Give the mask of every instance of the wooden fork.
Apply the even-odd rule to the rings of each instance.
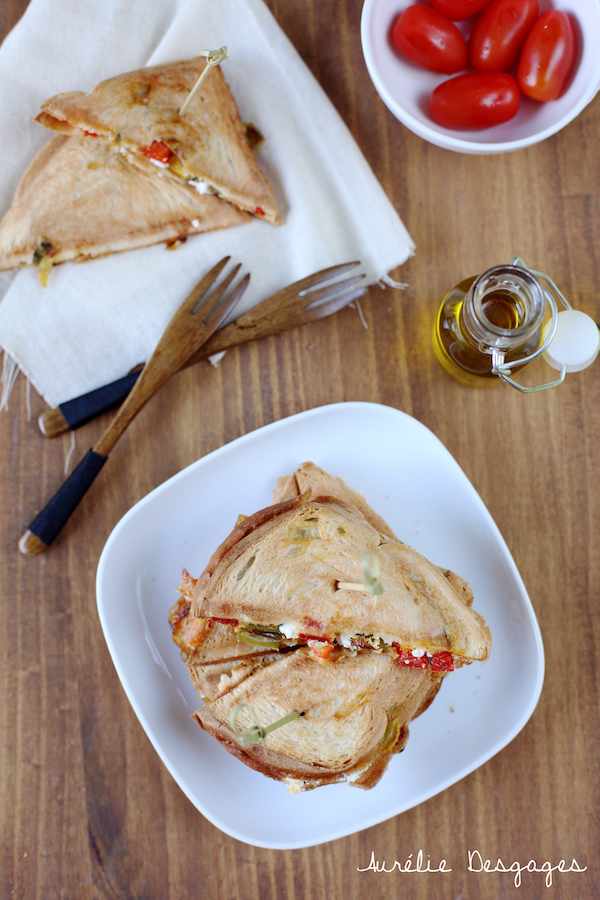
[[[28,557],[44,552],[60,531],[104,465],[111,451],[132,420],[151,397],[198,349],[222,323],[243,295],[249,281],[249,274],[226,296],[227,290],[241,266],[236,266],[218,286],[213,287],[229,260],[226,256],[194,288],[173,316],[151,357],[142,370],[138,380],[110,425],[19,540],[19,550]]]
[[[253,340],[273,335],[330,315],[365,294],[368,288],[359,286],[365,275],[357,275],[330,283],[336,278],[357,267],[360,262],[350,262],[319,271],[275,293],[228,325],[213,334],[181,367],[187,367],[206,359],[214,354]],[[75,430],[99,415],[122,402],[139,377],[139,368],[118,380],[89,393],[73,399],[43,413],[38,420],[41,431],[48,438],[54,437],[70,429]]]

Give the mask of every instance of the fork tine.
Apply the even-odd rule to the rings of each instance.
[[[250,279],[250,273],[247,273],[241,281],[231,292],[228,297],[222,296],[213,307],[206,318],[206,322],[213,319],[215,320],[215,329],[217,329],[225,320],[229,314],[236,305],[248,286]],[[231,279],[236,274],[240,266],[238,266],[232,274]]]
[[[342,264],[340,264],[320,271],[312,274],[298,281],[294,285],[298,294],[318,285],[327,280],[342,274],[361,264],[359,260]]]
[[[202,309],[204,313],[204,322],[208,322],[211,317],[216,310],[220,302],[240,268],[242,264],[238,264],[223,280],[219,285],[208,291],[203,295],[192,309],[192,313],[195,314]],[[206,312],[209,303],[211,304],[208,312]]]
[[[200,301],[205,297],[210,289],[214,284],[222,271],[229,262],[230,257],[226,256],[213,267],[191,291],[184,302],[189,311],[194,311],[200,305]]]
[[[366,294],[369,288],[367,286],[353,291],[343,293],[317,306],[309,306],[306,310],[306,321],[314,321],[328,316],[342,309],[353,301],[358,299]]]
[[[345,290],[361,281],[366,277],[364,273],[340,282],[336,282],[319,289],[304,293],[302,296],[306,299],[310,301],[305,308],[310,309],[314,306],[316,306],[323,300],[337,293],[341,290]]]

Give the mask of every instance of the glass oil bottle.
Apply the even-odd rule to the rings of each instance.
[[[484,386],[496,383],[502,372],[510,372],[510,364],[522,365],[538,354],[542,340],[542,327],[546,309],[546,294],[537,279],[527,268],[515,264],[501,265],[458,283],[444,298],[434,326],[433,343],[437,359],[448,373],[463,383],[474,386]]]

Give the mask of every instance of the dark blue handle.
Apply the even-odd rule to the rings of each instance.
[[[90,450],[29,527],[29,531],[36,536],[47,546],[54,540],[81,500],[108,458]]]
[[[122,403],[129,393],[141,373],[141,368],[111,383],[59,405],[60,410],[70,429],[74,430],[84,425],[102,413]]]

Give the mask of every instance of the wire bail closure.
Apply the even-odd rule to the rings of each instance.
[[[542,287],[543,292],[552,314],[552,321],[548,333],[539,348],[528,356],[517,360],[512,360],[509,365],[505,363],[505,351],[493,349],[492,354],[492,372],[505,382],[521,392],[528,393],[544,390],[560,385],[564,380],[567,369],[566,364],[562,365],[557,379],[551,382],[529,387],[520,384],[510,377],[514,368],[528,363],[543,354],[548,348],[555,335],[558,324],[558,315],[557,298],[566,309],[572,309],[572,307],[554,282],[544,273],[529,268],[520,257],[514,257],[510,264],[524,269],[543,282]]]

